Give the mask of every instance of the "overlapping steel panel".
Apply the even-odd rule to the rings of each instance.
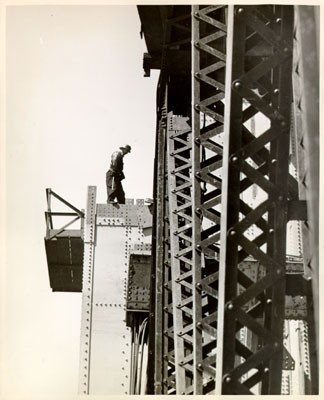
[[[110,395],[121,395],[129,393],[129,389],[131,366],[131,330],[126,325],[127,276],[130,253],[140,249],[143,254],[148,253],[151,236],[144,236],[143,227],[150,220],[151,215],[143,200],[139,201],[135,204],[131,201],[124,205],[114,205],[96,204],[96,187],[89,187],[85,232],[84,274],[83,287],[81,333],[79,394]]]

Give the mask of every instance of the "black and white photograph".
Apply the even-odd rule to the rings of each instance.
[[[306,3],[218,2],[201,3],[144,2],[112,3],[46,2],[2,2],[0,10],[0,88],[0,152],[0,399],[71,399],[86,396],[171,395],[183,396],[210,395],[216,398],[227,395],[319,396],[320,392],[320,239],[320,38],[321,2]]]

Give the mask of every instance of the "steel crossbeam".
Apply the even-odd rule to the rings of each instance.
[[[217,351],[217,371],[216,388],[218,393],[227,394],[280,394],[283,350],[283,329],[285,302],[285,268],[286,246],[287,204],[289,199],[288,184],[289,176],[288,167],[291,89],[293,20],[293,6],[261,6],[255,7],[229,6],[228,27],[226,101],[224,159],[222,195],[222,214]],[[250,280],[238,265],[251,255],[263,265],[265,273]],[[242,199],[242,193],[254,184],[263,195],[258,205],[252,209]],[[261,115],[264,121],[262,131],[255,135],[248,127],[248,120],[255,115]],[[256,349],[238,339],[238,332],[243,328],[247,330],[257,344]],[[251,226],[257,227],[255,236],[251,239],[246,233]]]

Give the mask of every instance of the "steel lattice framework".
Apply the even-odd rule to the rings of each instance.
[[[313,309],[300,307],[297,311],[291,305],[291,296],[299,295],[312,302],[307,281],[302,282],[301,261],[292,277],[286,253],[287,221],[306,219],[305,202],[299,201],[298,182],[289,172],[290,139],[292,134],[292,71],[294,7],[278,5],[250,6],[214,6],[192,6],[191,23],[191,113],[186,116],[175,115],[172,107],[177,106],[170,97],[174,94],[172,68],[168,62],[168,50],[179,47],[184,54],[189,41],[188,14],[172,16],[172,10],[167,14],[159,89],[155,182],[154,293],[155,301],[151,316],[151,350],[154,344],[154,388],[154,394],[281,394],[282,370],[293,370],[294,362],[285,346],[284,334],[288,319],[307,319],[309,331],[314,332]],[[253,206],[245,199],[256,193],[258,197]],[[297,280],[304,289],[291,289]],[[175,35],[175,29],[183,33]]]
[[[283,350],[283,328],[285,301],[286,245],[286,231],[288,199],[288,172],[291,96],[293,7],[277,6],[273,7],[229,7],[229,24],[230,28],[229,47],[233,51],[227,55],[227,95],[225,156],[223,174],[223,205],[221,245],[219,328],[218,342],[217,379],[218,390],[225,394],[252,394],[250,389],[262,381],[262,393],[280,394]],[[260,261],[264,269],[263,274],[253,281],[238,266],[250,255]],[[256,208],[252,209],[240,198],[241,193],[249,188],[254,183],[264,193],[264,198]],[[254,136],[245,124],[255,113],[261,113],[265,119],[265,129]],[[257,339],[258,346],[255,350],[238,340],[237,333],[245,326]],[[254,240],[248,239],[245,233],[254,224],[259,231]],[[249,51],[256,49],[254,60],[248,57]],[[262,54],[257,53],[256,43],[262,47]],[[251,376],[242,377],[249,372]]]

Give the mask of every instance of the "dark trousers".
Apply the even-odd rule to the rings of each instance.
[[[116,197],[119,204],[125,204],[125,194],[120,179],[117,178],[112,171],[109,170],[106,174],[107,199],[107,202],[112,202]]]

